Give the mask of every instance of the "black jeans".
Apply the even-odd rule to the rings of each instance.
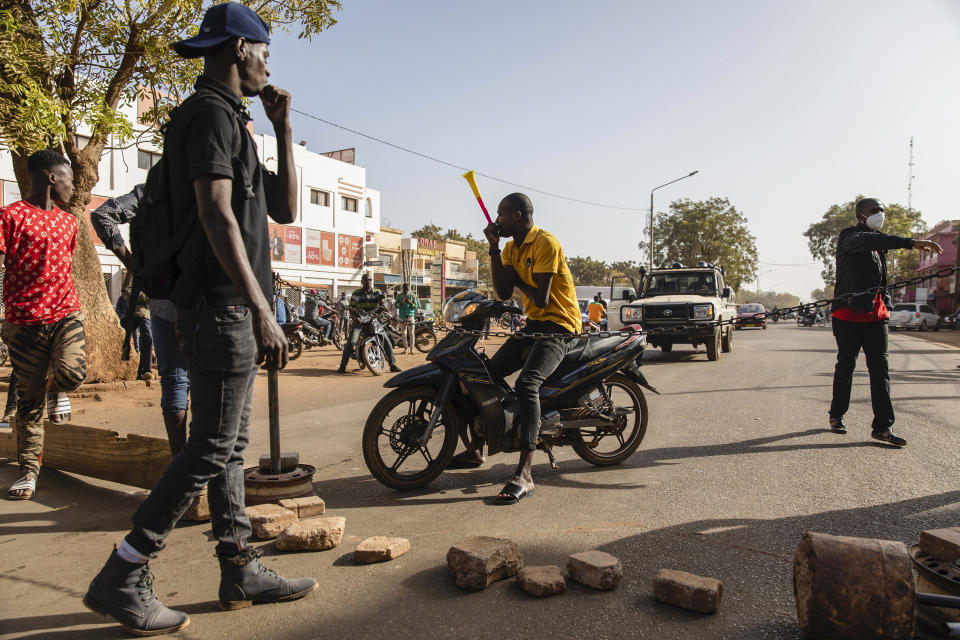
[[[888,359],[888,329],[886,321],[865,323],[853,322],[833,318],[832,325],[838,348],[837,360],[833,382],[833,397],[829,413],[831,418],[841,418],[847,411],[849,407],[853,374],[861,347],[865,354],[869,375],[872,405],[874,417],[872,427],[875,432],[886,432],[894,423],[895,417],[890,395],[890,383]]]
[[[363,325],[355,324],[352,329],[344,347],[339,370],[345,370],[350,358],[356,348],[359,341]],[[385,333],[382,337],[382,342],[385,356],[391,368],[396,366],[396,360],[391,341]]]
[[[139,335],[137,343],[139,346],[139,352],[138,379],[152,371],[153,345],[151,319],[139,317],[136,320],[139,331]]]
[[[204,304],[198,309],[178,308],[177,328],[189,375],[191,420],[187,444],[174,458],[148,497],[133,516],[134,527],[125,540],[144,555],[154,557],[165,547],[165,539],[195,496],[207,485],[217,555],[233,556],[247,551],[251,527],[244,508],[243,454],[248,442],[253,387],[257,371],[255,362],[257,350],[249,308],[239,305],[215,307]]]
[[[529,321],[525,327],[510,337],[490,359],[490,365],[500,376],[505,377],[517,371],[521,371],[514,386],[517,399],[518,433],[521,447],[531,451],[536,449],[541,417],[539,392],[544,382],[558,367],[574,342],[573,338],[560,338],[536,339],[523,335],[527,333],[570,333],[565,328],[551,322]]]

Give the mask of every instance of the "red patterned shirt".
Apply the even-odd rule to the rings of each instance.
[[[42,210],[22,200],[0,210],[0,252],[4,253],[5,273],[3,283],[3,300],[5,308],[5,320],[15,325],[53,324],[70,313],[81,309],[71,273],[72,263],[77,240],[77,222],[74,216],[58,209]]]

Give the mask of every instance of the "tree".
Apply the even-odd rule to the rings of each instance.
[[[201,62],[179,59],[168,45],[197,32],[204,8],[201,0],[139,0],[119,2],[100,0],[11,0],[0,7],[0,139],[11,151],[14,170],[21,193],[30,191],[25,161],[32,152],[44,148],[63,149],[73,165],[76,191],[66,209],[81,220],[73,274],[86,318],[88,380],[110,380],[132,376],[136,363],[122,363],[119,358],[122,333],[107,295],[99,262],[83,212],[98,181],[100,157],[111,139],[126,143],[133,136],[134,124],[117,110],[122,103],[134,101],[138,95],[168,96],[167,105],[158,104],[144,116],[144,122],[156,122],[161,113],[189,92]],[[341,7],[339,0],[262,0],[249,4],[271,24],[284,30],[299,29],[298,37],[308,38],[336,22],[332,14]],[[81,147],[76,134],[81,130],[89,131],[89,140]]]
[[[615,261],[609,264],[609,277],[611,278],[618,275],[625,276],[632,276],[636,277],[639,271],[639,265],[636,261],[630,260],[622,260],[620,261]]]
[[[672,202],[667,213],[658,213],[654,225],[654,266],[678,261],[688,266],[703,261],[724,267],[726,284],[738,290],[742,282],[750,280],[757,269],[758,255],[755,236],[749,232],[747,220],[726,198],[715,197],[704,201],[679,200]],[[640,249],[645,252],[649,246],[649,242],[640,242]]]
[[[828,285],[823,288],[811,291],[810,295],[812,300],[821,300],[832,299],[834,292],[834,285]]]
[[[856,224],[855,203],[864,196],[858,196],[852,200],[843,204],[834,204],[824,213],[820,221],[814,223],[804,232],[812,256],[823,264],[821,275],[825,284],[832,288],[835,283],[835,256],[837,239],[842,230]],[[919,211],[896,204],[885,205],[885,219],[882,232],[907,237],[920,235],[928,230]],[[910,250],[894,250],[887,253],[887,268],[890,281],[912,277],[915,273],[919,258],[918,253]]]
[[[567,262],[573,278],[575,285],[594,286],[602,286],[609,283],[609,279],[610,267],[603,261],[595,260],[588,256],[587,258],[579,257],[568,258]]]

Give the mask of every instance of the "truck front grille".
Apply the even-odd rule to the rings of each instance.
[[[644,314],[645,319],[651,321],[683,321],[688,319],[688,306],[683,304],[677,305],[649,305],[645,305]]]

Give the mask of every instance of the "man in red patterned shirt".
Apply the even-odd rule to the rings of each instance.
[[[43,408],[45,394],[51,421],[69,419],[69,404],[59,406],[58,397],[67,400],[64,392],[76,389],[86,377],[85,343],[82,314],[71,271],[77,239],[77,222],[74,216],[57,208],[54,204],[68,202],[74,191],[72,170],[66,157],[52,150],[42,150],[29,157],[27,166],[31,183],[28,197],[0,210],[0,252],[4,260],[3,301],[6,313],[1,336],[8,346],[20,396],[15,421],[21,477],[9,489],[10,499],[29,499],[33,497],[42,459],[43,435]]]

